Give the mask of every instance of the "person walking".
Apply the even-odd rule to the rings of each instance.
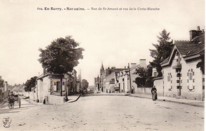
[[[152,97],[153,101],[157,100],[157,90],[154,85],[151,90]]]

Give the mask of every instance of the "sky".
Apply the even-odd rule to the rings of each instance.
[[[118,0],[106,0],[102,1],[96,0],[0,0],[0,76],[10,84],[20,84],[25,83],[27,79],[42,74],[43,69],[38,60],[39,58],[39,48],[44,48],[54,40],[60,37],[72,36],[72,38],[79,43],[81,47],[85,49],[83,53],[84,57],[80,62],[76,69],[78,73],[81,71],[82,78],[87,79],[90,85],[94,85],[94,77],[98,76],[102,62],[105,68],[114,66],[120,68],[128,65],[128,63],[139,63],[139,59],[146,59],[147,63],[152,60],[149,49],[154,49],[153,44],[157,44],[157,37],[162,30],[165,29],[169,32],[172,40],[189,40],[189,30],[196,29],[199,25],[201,29],[205,29],[205,13],[204,15],[205,5],[204,0]],[[72,8],[83,8],[86,10],[65,10],[67,7]],[[47,8],[61,8],[62,10],[44,10],[45,6]],[[156,8],[156,10],[147,10],[148,6],[150,8]],[[114,8],[119,10],[106,10],[109,8]],[[125,10],[128,8],[134,8],[137,10]],[[92,8],[97,8],[97,10],[92,10]]]

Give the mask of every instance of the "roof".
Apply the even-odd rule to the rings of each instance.
[[[168,57],[162,62],[160,63],[163,64],[164,64],[168,62],[170,57]]]
[[[162,63],[160,64],[165,66],[167,63],[168,65],[171,64],[170,60],[172,60],[176,51],[177,51],[181,54],[183,58],[188,59],[186,60],[193,58],[193,56],[197,57],[201,54],[204,53],[205,47],[204,36],[204,32],[203,34],[194,38],[193,40],[189,41],[179,40],[181,41],[176,41],[174,42],[174,46],[172,51],[169,57],[167,58],[162,62],[160,62]]]
[[[113,72],[107,76],[106,77],[105,81],[106,79],[106,82],[110,82],[111,79],[115,79],[115,72]]]
[[[180,54],[184,57],[190,56],[200,53],[203,49],[204,51],[204,43],[199,42],[201,43],[199,43],[190,41],[175,41],[175,43],[174,43],[176,46]]]
[[[153,80],[159,80],[163,79],[163,77],[154,77]]]

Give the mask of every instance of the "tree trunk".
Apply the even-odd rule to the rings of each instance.
[[[65,97],[65,101],[68,101],[68,86],[69,85],[65,84],[65,88],[66,92]]]
[[[63,79],[61,75],[60,80],[60,96],[62,96],[62,79]]]

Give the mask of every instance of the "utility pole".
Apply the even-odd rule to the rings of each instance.
[[[81,82],[81,68],[80,70],[79,79],[80,83],[79,87],[81,91],[82,89],[81,85],[82,87]]]
[[[130,87],[130,93],[132,93],[131,84],[131,75],[129,63],[128,63],[129,75]]]

